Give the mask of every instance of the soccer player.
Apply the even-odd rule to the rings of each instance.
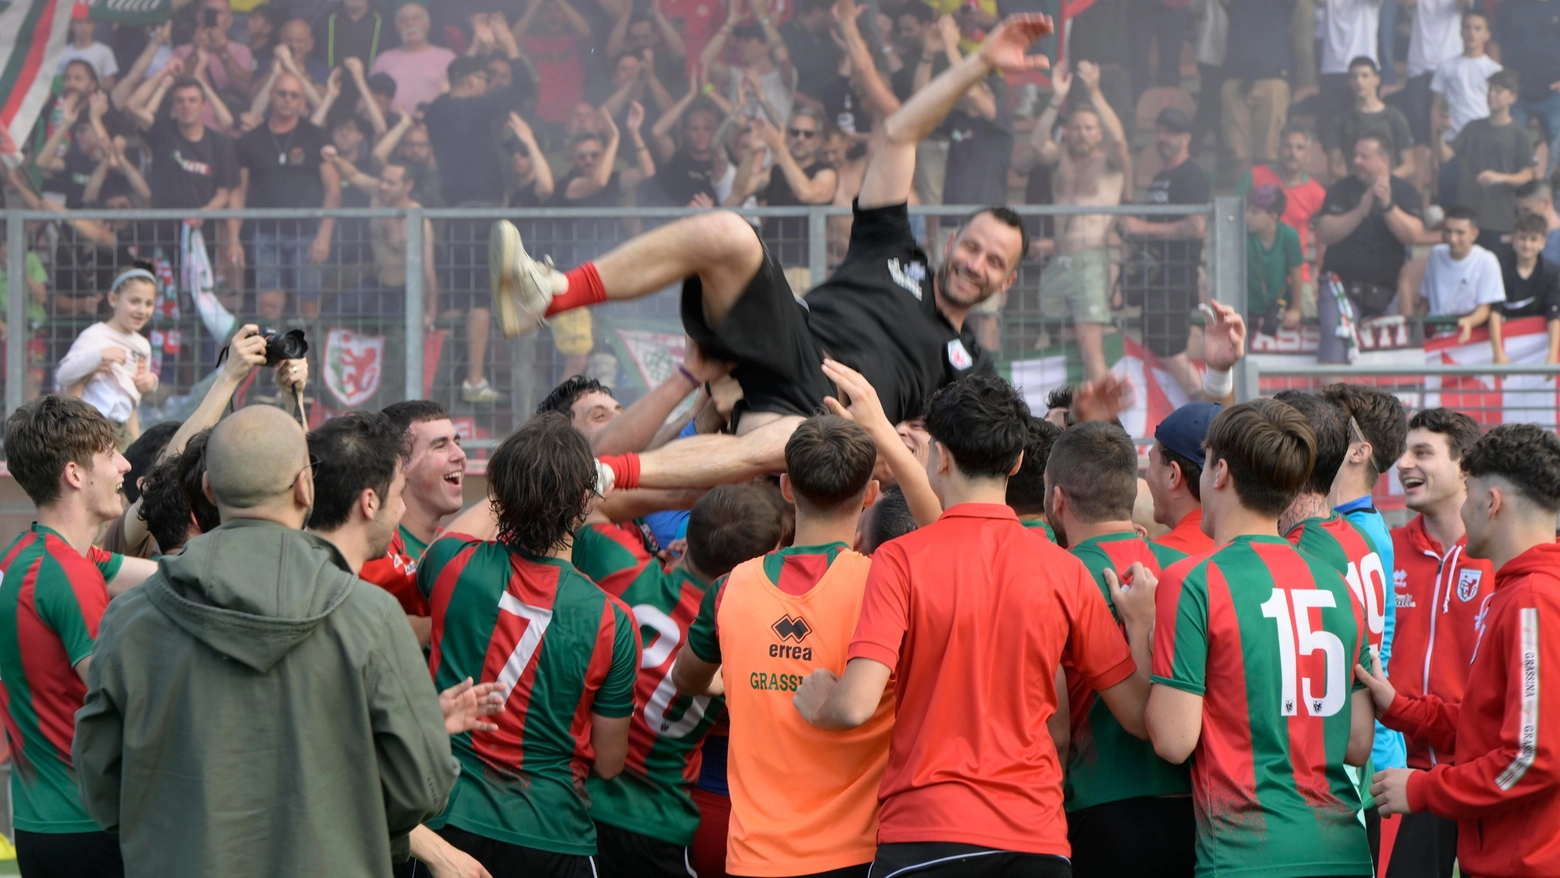
[[[670,676],[680,643],[688,641],[689,631],[710,583],[728,574],[735,565],[774,550],[781,539],[780,514],[763,490],[751,485],[728,485],[713,489],[696,503],[690,513],[686,551],[669,570],[653,558],[633,568],[631,580],[617,595],[632,608],[644,646],[637,680],[625,772],[610,780],[589,777],[586,784],[598,837],[597,874],[603,878],[690,875],[690,849],[701,815],[690,794],[700,772],[700,747],[710,727],[724,716],[724,698],[705,695],[679,695]],[[616,543],[587,527],[575,534],[574,558],[616,548]]]
[[[638,634],[629,610],[576,571],[569,563],[572,536],[582,523],[596,483],[596,470],[586,440],[559,414],[535,416],[503,441],[486,468],[499,538],[488,542],[459,534],[445,534],[431,543],[418,569],[418,583],[433,610],[430,668],[441,691],[467,677],[503,683],[506,708],[493,732],[463,732],[450,742],[463,769],[446,811],[426,824],[495,874],[591,877],[597,838],[580,785],[586,774],[615,777],[624,766],[639,656]]]
[[[1129,734],[1075,672],[1067,676],[1070,741],[1064,790],[1074,876],[1191,876],[1195,867],[1195,829],[1189,772],[1184,765],[1172,765],[1156,755],[1150,742]],[[1062,543],[1082,562],[1114,611],[1110,589],[1125,582],[1135,590],[1143,570],[1157,578],[1161,570],[1186,556],[1179,551],[1147,542],[1136,533],[1131,516],[1137,493],[1137,451],[1128,434],[1118,425],[1089,421],[1069,428],[1055,440],[1045,472],[1046,513]],[[1147,625],[1138,631],[1123,631],[1140,667],[1150,666]]]
[[[1407,450],[1397,465],[1407,507],[1419,514],[1405,526],[1393,530],[1397,624],[1395,632],[1396,667],[1392,685],[1406,696],[1432,695],[1448,706],[1463,702],[1471,663],[1494,596],[1496,573],[1488,560],[1470,556],[1461,510],[1468,490],[1459,464],[1480,438],[1479,425],[1466,414],[1439,407],[1415,413],[1409,422]],[[1402,816],[1387,871],[1388,878],[1451,878],[1457,851],[1457,823],[1427,810]],[[1425,740],[1407,739],[1407,766],[1424,771],[1451,759],[1451,752],[1439,752]]]
[[[1212,402],[1193,402],[1179,408],[1160,422],[1155,431],[1155,443],[1150,449],[1145,478],[1153,501],[1155,522],[1172,529],[1156,540],[1156,544],[1190,555],[1199,555],[1214,549],[1213,539],[1201,527],[1203,515],[1200,494],[1203,455],[1202,444],[1210,424],[1224,408],[1221,404]]]
[[[899,423],[929,392],[960,377],[995,369],[964,320],[973,307],[1011,287],[1028,242],[1020,217],[1003,207],[986,208],[969,217],[948,240],[946,262],[934,270],[911,232],[906,207],[914,173],[916,148],[968,91],[995,72],[1016,73],[1045,67],[1046,58],[1024,54],[1032,43],[1053,30],[1049,16],[1012,15],[992,30],[981,47],[931,81],[878,127],[856,205],[849,250],[841,267],[808,295],[806,308],[797,305],[778,263],[746,220],[732,212],[716,211],[670,223],[631,240],[602,257],[563,274],[527,255],[512,223],[498,221],[489,242],[494,299],[505,333],[512,336],[535,326],[543,315],[606,301],[636,298],[683,281],[683,323],[690,337],[714,358],[732,361],[751,412],[738,427],[743,431],[784,418],[790,428],[818,408],[831,389],[820,367],[824,352],[862,372],[878,391],[891,423]]]
[[[71,757],[76,713],[83,705],[93,644],[110,597],[138,584],[156,570],[154,562],[107,553],[92,545],[100,527],[123,514],[122,480],[131,467],[116,448],[116,428],[91,406],[77,399],[49,395],[16,410],[5,423],[7,469],[36,506],[36,520],[0,555],[0,668],[7,743],[13,759],[10,795],[19,868],[27,875],[116,876],[124,874],[117,837],[104,832],[83,808]]]
[[[1053,743],[1037,735],[1057,710],[1056,671],[1064,656],[1129,732],[1141,734],[1146,675],[1136,671],[1128,647],[1085,565],[1019,522],[1005,501],[1007,479],[1020,467],[1031,415],[1021,396],[1003,380],[978,375],[945,387],[932,397],[926,419],[934,444],[926,469],[945,511],[938,521],[877,549],[844,675],[820,670],[804,680],[793,699],[801,715],[820,730],[851,730],[874,718],[891,676],[895,676],[896,716],[881,796],[880,826],[873,875],[912,872],[918,877],[995,875],[1060,876],[1070,875],[1060,759]]]
[[[1555,544],[1555,520],[1560,508],[1560,438],[1536,425],[1508,424],[1495,427],[1462,457],[1460,466],[1467,479],[1467,497],[1462,508],[1469,554],[1491,561],[1497,583],[1468,674],[1466,693],[1458,706],[1431,694],[1416,697],[1397,692],[1384,676],[1357,669],[1356,674],[1368,687],[1383,722],[1451,757],[1428,770],[1390,769],[1377,773],[1373,790],[1383,814],[1429,812],[1459,821],[1458,867],[1468,875],[1549,876],[1560,874],[1560,850],[1553,828],[1560,823],[1560,785],[1556,771],[1557,706],[1560,702],[1560,656],[1544,639],[1560,614],[1560,547]]]
[[[1337,383],[1323,388],[1321,395],[1341,407],[1349,417],[1351,444],[1328,497],[1336,511],[1350,520],[1374,542],[1385,572],[1395,568],[1391,536],[1384,519],[1373,506],[1373,492],[1377,482],[1405,453],[1408,418],[1401,402],[1389,391],[1368,385]],[[1402,736],[1377,722],[1372,757],[1375,770],[1406,766],[1406,748]],[[1379,660],[1384,671],[1390,673],[1395,638],[1396,600],[1383,602],[1383,627],[1379,647]]]
[[[894,720],[892,696],[880,692],[862,727],[842,735],[809,726],[789,703],[799,684],[818,669],[843,670],[850,638],[859,614],[870,560],[850,549],[861,511],[877,499],[877,483],[871,478],[878,451],[866,430],[838,416],[824,415],[803,420],[787,442],[782,491],[796,509],[795,544],[739,565],[707,592],[672,674],[678,690],[688,695],[705,692],[719,671],[730,716],[728,775],[732,803],[726,872],[742,876],[800,876],[824,873],[841,878],[865,878],[877,841],[877,798]]]
[[[1058,542],[1054,529],[1048,522],[1046,503],[1047,488],[1045,481],[1047,463],[1053,444],[1063,430],[1051,422],[1031,416],[1028,426],[1023,458],[1018,471],[1008,481],[1005,499],[1025,527],[1036,530],[1053,543]]]
[[[1374,873],[1356,787],[1343,767],[1363,765],[1369,757],[1373,730],[1367,692],[1351,692],[1350,667],[1369,658],[1364,617],[1343,577],[1325,563],[1298,552],[1277,534],[1277,521],[1303,487],[1315,458],[1315,437],[1304,417],[1287,403],[1259,399],[1228,408],[1210,424],[1201,479],[1203,527],[1220,547],[1212,553],[1188,558],[1167,569],[1157,588],[1152,685],[1145,720],[1157,754],[1177,764],[1194,755],[1192,782],[1197,821],[1197,861],[1199,874],[1251,872],[1279,878],[1325,874],[1368,876]]]
[[[462,490],[467,458],[447,409],[439,403],[425,400],[408,400],[387,405],[382,412],[405,438],[409,450],[405,464],[404,511],[384,555],[362,565],[358,576],[391,592],[401,604],[422,646],[427,647],[431,636],[431,608],[416,583],[417,566],[429,543],[438,535],[440,520],[462,509]]]

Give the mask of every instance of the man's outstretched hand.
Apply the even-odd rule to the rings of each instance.
[[[827,358],[823,364],[823,372],[837,387],[840,392],[849,402],[848,406],[835,397],[825,397],[824,404],[831,413],[858,423],[876,440],[884,438],[891,432],[897,437],[894,425],[888,420],[875,390],[864,376],[849,367]]]
[[[439,698],[447,733],[453,735],[468,731],[496,731],[498,726],[481,718],[504,712],[504,697],[501,692],[502,684],[496,681],[475,686],[469,677],[439,694]]]
[[[1027,49],[1038,40],[1052,33],[1055,27],[1050,16],[1036,13],[1010,15],[993,29],[980,48],[979,53],[993,68],[1009,73],[1049,68],[1049,59],[1043,55],[1026,55]]]
[[[1076,389],[1070,410],[1074,423],[1090,421],[1114,422],[1124,410],[1132,404],[1135,392],[1133,384],[1127,377],[1114,373],[1109,373],[1097,380],[1085,382]]]

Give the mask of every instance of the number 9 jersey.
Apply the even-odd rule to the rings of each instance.
[[[1191,766],[1196,819],[1198,876],[1262,875],[1266,878],[1327,874],[1368,875],[1373,871],[1356,788],[1343,763],[1350,737],[1354,664],[1368,657],[1368,623],[1346,580],[1327,564],[1296,551],[1283,537],[1239,536],[1214,552],[1178,562],[1167,569],[1157,591],[1152,681],[1203,697],[1202,728]]]

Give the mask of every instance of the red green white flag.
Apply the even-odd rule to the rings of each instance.
[[[8,135],[9,143],[0,143],[0,154],[16,154],[16,145],[25,139],[48,100],[56,68],[68,41],[68,31],[72,8],[78,0],[0,0],[0,95],[4,96],[0,108],[0,124]]]

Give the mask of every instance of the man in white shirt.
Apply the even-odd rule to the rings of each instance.
[[[1444,243],[1435,246],[1432,250],[1420,288],[1420,297],[1426,301],[1431,317],[1458,317],[1459,343],[1467,343],[1474,329],[1487,323],[1492,305],[1505,301],[1505,291],[1499,261],[1493,253],[1475,243],[1479,233],[1476,213],[1472,208],[1457,206],[1447,211],[1443,224]]]
[[[1464,42],[1461,32],[1462,11],[1467,0],[1401,0],[1414,8],[1411,36],[1407,58],[1408,82],[1393,100],[1408,118],[1416,145],[1416,160],[1428,162],[1430,158],[1426,145],[1431,143],[1431,121],[1432,81],[1439,66],[1462,55]]]
[[[1460,29],[1462,53],[1441,62],[1435,69],[1429,85],[1432,96],[1430,123],[1432,132],[1441,133],[1441,138],[1450,143],[1469,121],[1490,116],[1487,98],[1489,77],[1503,67],[1485,52],[1491,36],[1488,18],[1481,12],[1471,11],[1463,14]],[[1459,174],[1457,159],[1453,159],[1442,164],[1439,186],[1442,204],[1454,204]],[[1422,143],[1433,144],[1427,137]]]

